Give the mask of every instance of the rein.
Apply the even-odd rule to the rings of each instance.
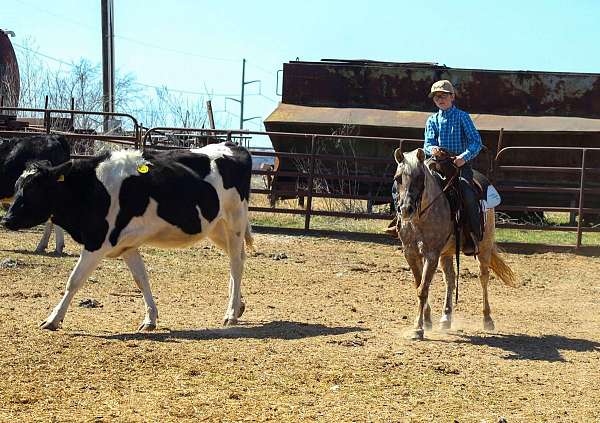
[[[455,167],[455,172],[453,176],[449,179],[444,187],[440,193],[436,196],[434,198],[425,208],[419,211],[418,217],[420,218],[434,203],[440,196],[446,192],[449,187],[451,187],[453,182],[456,178],[459,173],[458,168],[453,163],[454,169]]]
[[[460,229],[458,223],[454,221],[455,249],[455,256],[457,268],[456,279],[455,304],[458,303],[459,291],[460,265]],[[449,156],[448,160],[455,171],[453,175],[449,178],[441,192],[436,196],[434,198],[424,209],[420,210],[418,216],[419,218],[433,205],[435,201],[451,187],[453,183],[456,178],[460,173],[460,169],[453,163],[453,158]]]

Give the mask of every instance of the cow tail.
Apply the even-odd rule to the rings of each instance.
[[[246,226],[245,235],[246,236],[244,236],[247,249],[251,251],[255,251],[253,233],[252,235],[252,230],[250,222],[248,222]]]
[[[507,285],[512,287],[516,287],[517,280],[516,276],[512,270],[504,260],[499,254],[496,246],[494,245],[492,252],[490,263],[490,267],[499,278]]]

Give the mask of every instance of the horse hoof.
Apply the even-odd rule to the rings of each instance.
[[[442,331],[446,331],[451,329],[451,320],[444,320],[446,321],[441,321],[439,325],[439,329]]]
[[[238,311],[237,316],[238,318],[242,316],[244,312],[246,307],[245,302],[242,301],[241,303],[239,313]]]
[[[42,329],[50,330],[54,331],[58,330],[60,326],[60,322],[44,321],[40,323],[39,327]]]
[[[493,331],[495,330],[495,326],[494,321],[490,318],[484,318],[483,326],[485,331]]]
[[[411,340],[423,340],[424,338],[424,330],[422,329],[414,329],[408,334],[408,338]]]
[[[138,332],[147,332],[154,331],[156,328],[156,324],[152,323],[142,323],[138,328]]]
[[[234,326],[238,324],[238,322],[237,318],[225,318],[223,324],[225,326]]]

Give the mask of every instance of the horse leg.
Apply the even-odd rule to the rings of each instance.
[[[418,307],[413,331],[411,335],[411,339],[418,340],[422,340],[424,337],[425,311],[428,307],[428,297],[430,284],[436,270],[438,261],[438,256],[426,256],[424,260],[422,277],[417,287]]]
[[[443,312],[440,322],[440,330],[446,330],[450,329],[452,324],[453,302],[453,292],[455,288],[456,275],[453,263],[453,257],[450,255],[444,255],[440,257],[440,264],[442,268],[444,280],[446,285],[446,294]]]
[[[491,259],[491,249],[486,249],[486,251],[480,251],[480,253],[477,257],[479,262],[480,274],[479,278],[482,287],[483,301],[483,326],[485,331],[493,331],[495,328],[494,322],[490,315],[491,312],[488,299],[488,286],[490,274],[489,270]]]
[[[418,289],[420,285],[422,279],[423,269],[423,261],[421,256],[415,253],[411,252],[407,252],[405,256],[413,274],[415,283],[415,288]],[[427,298],[423,314],[423,324],[425,330],[432,330],[431,308]]]

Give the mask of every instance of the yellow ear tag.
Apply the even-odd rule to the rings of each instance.
[[[149,169],[149,168],[146,164],[142,164],[137,167],[137,170],[138,172],[143,174],[148,173]]]
[[[63,182],[65,179],[64,175],[60,175],[57,180],[59,182]]]

